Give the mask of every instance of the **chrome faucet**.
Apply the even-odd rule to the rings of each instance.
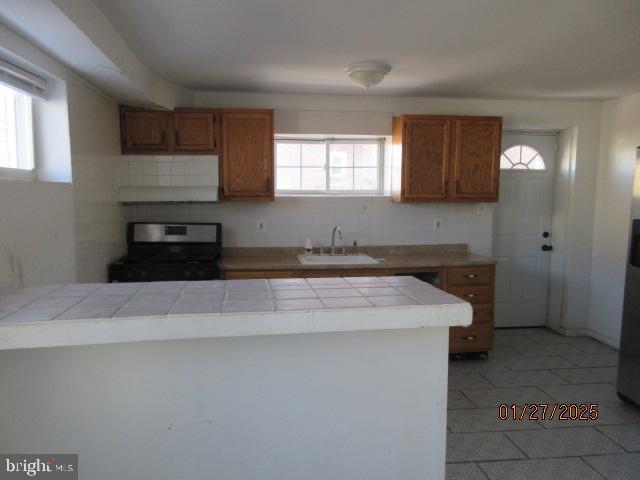
[[[332,238],[330,254],[335,256],[335,237],[336,231],[338,232],[338,236],[339,240],[343,239],[341,227],[339,226],[335,226],[332,233]]]

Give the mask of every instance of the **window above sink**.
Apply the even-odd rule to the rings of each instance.
[[[330,196],[383,195],[384,138],[277,138],[276,142],[276,195],[323,195]]]

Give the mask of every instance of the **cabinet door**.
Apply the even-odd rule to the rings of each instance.
[[[254,198],[273,199],[274,192],[273,119],[271,110],[257,113],[233,112],[222,112],[222,157],[223,193],[226,198]]]
[[[213,113],[183,112],[177,112],[174,114],[175,136],[175,150],[192,152],[195,151],[209,152],[214,153],[216,148],[215,127],[215,117]]]
[[[501,118],[474,118],[462,118],[455,120],[453,138],[452,198],[463,200],[497,201],[498,197],[499,173],[499,162],[501,139]]]
[[[160,111],[147,111],[123,110],[121,114],[122,142],[122,146],[123,152],[138,152],[147,150],[156,151],[168,150],[167,130],[169,113]]]
[[[448,197],[448,173],[451,123],[451,119],[433,118],[416,119],[411,118],[404,121],[403,162],[403,174],[402,197],[408,199],[443,199]]]

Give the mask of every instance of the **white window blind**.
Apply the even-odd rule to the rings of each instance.
[[[381,195],[382,158],[384,149],[384,139],[326,139],[320,140],[276,139],[276,192],[280,194],[313,195],[323,194],[328,195]]]
[[[27,95],[45,99],[46,79],[36,74],[22,68],[4,59],[0,58],[0,83],[12,88],[20,91]]]

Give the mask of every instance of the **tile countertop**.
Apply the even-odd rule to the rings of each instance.
[[[317,270],[355,269],[360,270],[366,269],[427,268],[453,266],[486,265],[495,265],[496,261],[491,258],[473,254],[468,252],[466,244],[445,244],[441,245],[374,246],[361,246],[358,252],[383,260],[376,264],[336,265],[318,265],[300,264],[296,254],[304,253],[303,249],[293,247],[255,248],[225,248],[223,257],[219,262],[219,267],[223,270]],[[346,249],[350,253],[350,246]]]
[[[297,278],[287,279],[95,284],[78,284],[30,287],[0,296],[0,350],[12,349],[196,338],[233,337],[244,336],[462,326],[471,325],[472,312],[470,304],[412,277],[349,277],[345,278]]]

